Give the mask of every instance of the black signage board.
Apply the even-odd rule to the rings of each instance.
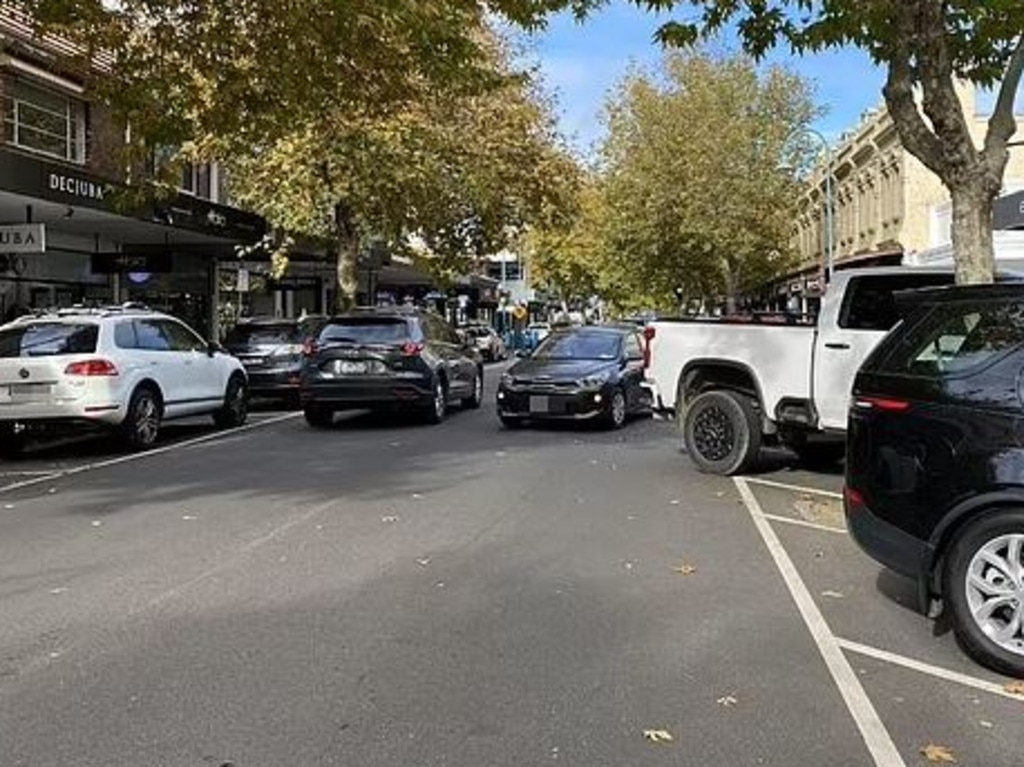
[[[1024,229],[1024,191],[996,199],[993,212],[993,229],[998,230]]]
[[[142,253],[136,252],[105,252],[91,254],[91,270],[93,274],[117,274],[140,273],[167,274],[173,272],[173,253],[167,250],[159,252]]]
[[[256,241],[268,230],[266,221],[258,215],[181,193],[170,199],[157,201],[141,206],[132,206],[127,203],[126,187],[103,179],[73,165],[48,161],[12,150],[0,148],[0,189],[22,195],[73,206],[80,206],[103,210],[114,214],[244,242]]]

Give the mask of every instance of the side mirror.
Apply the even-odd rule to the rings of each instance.
[[[515,357],[520,358],[526,358],[530,356],[530,352],[526,350],[522,349],[517,349],[514,353]]]

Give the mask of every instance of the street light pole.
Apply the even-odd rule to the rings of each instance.
[[[825,231],[826,281],[831,282],[833,276],[835,264],[835,196],[833,184],[833,173],[832,168],[833,160],[831,147],[828,141],[820,131],[810,127],[804,127],[797,130],[799,132],[812,137],[821,145],[825,159],[825,204],[824,219]]]

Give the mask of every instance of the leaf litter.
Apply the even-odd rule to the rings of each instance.
[[[957,764],[958,762],[950,748],[946,746],[933,744],[928,744],[920,749],[920,753],[930,762],[934,763]]]
[[[643,735],[644,739],[653,743],[668,743],[674,741],[674,737],[667,729],[643,729]]]

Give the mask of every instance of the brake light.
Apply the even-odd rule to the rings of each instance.
[[[318,352],[318,345],[315,338],[309,338],[303,343],[301,352],[303,356],[310,357],[315,356]]]
[[[64,370],[65,375],[92,377],[109,377],[118,376],[119,372],[114,364],[108,360],[102,359],[94,359],[70,363]]]
[[[401,351],[403,356],[411,357],[420,355],[425,350],[425,344],[421,342],[408,342],[402,345]]]
[[[643,366],[645,370],[650,368],[652,356],[651,349],[651,343],[657,333],[653,326],[645,326],[643,330],[644,345],[643,348]]]
[[[656,327],[649,325],[644,327],[643,332],[643,336],[646,341],[651,341],[656,335]]]
[[[876,410],[894,413],[907,411],[911,405],[909,401],[900,399],[868,396],[869,397],[858,397],[854,398],[853,405],[855,408],[863,410]]]
[[[865,505],[865,497],[861,492],[851,487],[847,486],[844,489],[844,498],[849,508],[862,507]]]

